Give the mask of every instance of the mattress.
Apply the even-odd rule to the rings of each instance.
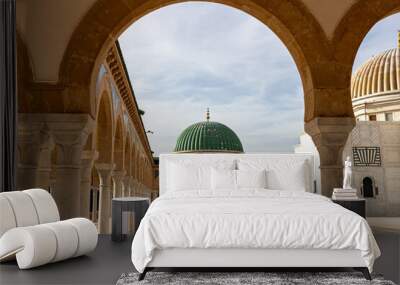
[[[132,244],[132,261],[137,271],[142,272],[153,258],[156,250],[170,249],[175,248],[186,249],[307,249],[359,250],[367,267],[372,271],[374,260],[379,256],[380,252],[369,226],[365,219],[320,195],[297,191],[286,191],[259,189],[248,189],[238,191],[211,193],[195,191],[173,192],[165,194],[154,201],[140,224]]]

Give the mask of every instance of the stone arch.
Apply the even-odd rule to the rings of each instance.
[[[103,92],[100,97],[98,109],[96,119],[96,136],[95,147],[99,154],[98,159],[99,162],[108,163],[112,163],[112,150],[113,142],[112,137],[113,123],[112,125],[113,120],[111,100],[109,93]]]
[[[90,192],[90,210],[89,208],[90,214],[90,218],[93,222],[97,222],[99,217],[98,215],[99,213],[99,201],[100,197],[99,192],[99,186],[100,182],[99,180],[99,176],[94,166],[91,171],[91,184],[92,186]]]
[[[136,181],[136,149],[135,142],[136,141],[132,140],[131,149],[130,160],[131,158],[130,172],[131,170],[131,175]]]
[[[361,197],[364,198],[375,198],[376,194],[376,191],[375,186],[376,188],[375,178],[371,175],[364,175],[366,176],[362,176],[360,186],[361,184]]]
[[[59,76],[61,83],[72,91],[66,93],[76,96],[75,92],[81,94],[83,112],[93,113],[89,106],[93,91],[94,79],[109,47],[126,28],[139,18],[157,9],[176,3],[187,2],[187,0],[155,0],[133,1],[129,2],[121,0],[110,1],[104,0],[98,0],[81,21],[71,37],[60,67]],[[314,91],[316,83],[315,78],[325,83],[326,79],[320,77],[321,68],[328,66],[330,46],[328,39],[319,24],[301,1],[289,0],[272,1],[254,0],[210,0],[209,2],[219,3],[242,10],[258,19],[275,32],[285,45],[294,59],[302,79],[305,101],[305,121],[309,121],[318,115],[335,116],[337,109],[328,108],[327,112],[320,112],[318,108],[328,107],[328,104],[322,105],[316,104]],[[346,116],[348,112],[341,112],[341,116]],[[317,64],[321,61],[325,64]]]
[[[134,149],[134,176],[138,183],[139,181],[139,172],[140,164],[139,160],[140,158],[139,154],[139,150],[136,144],[133,149]]]
[[[131,176],[131,161],[132,163],[131,154],[131,144],[129,134],[129,132],[128,132],[126,137],[124,149],[124,168],[126,171],[126,175]]]
[[[346,81],[346,85],[350,86],[350,82],[353,63],[360,45],[367,34],[374,25],[381,20],[395,13],[400,12],[400,2],[397,0],[388,0],[384,1],[376,0],[362,0],[355,3],[349,10],[341,20],[335,30],[334,35],[332,40],[335,59],[343,63],[346,68],[346,72],[345,77]]]
[[[100,101],[101,95],[105,92],[109,93],[107,94],[112,94],[111,81],[110,76],[107,74],[100,79],[100,82],[97,82],[95,96],[94,102],[95,101],[96,110],[98,110],[98,105]]]
[[[35,110],[32,105],[33,98],[31,92],[29,92],[28,84],[33,81],[33,76],[31,60],[28,50],[23,40],[17,31],[16,39],[17,45],[17,83],[18,111],[19,113],[34,112]]]
[[[122,116],[119,116],[116,121],[114,139],[114,146],[113,150],[114,154],[113,157],[115,166],[115,170],[119,171],[123,170],[124,164],[124,157],[123,159],[124,153],[124,132],[122,120]]]

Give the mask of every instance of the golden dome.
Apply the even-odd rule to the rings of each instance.
[[[367,61],[356,71],[352,77],[351,88],[351,95],[353,100],[362,97],[383,93],[400,92],[400,45],[399,47],[385,51],[373,57]]]

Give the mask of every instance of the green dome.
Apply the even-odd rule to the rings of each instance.
[[[174,152],[233,152],[242,153],[243,149],[242,145],[238,137],[230,128],[223,124],[217,122],[203,121],[192,125],[185,129],[178,138]]]

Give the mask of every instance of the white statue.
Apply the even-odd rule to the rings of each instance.
[[[344,174],[343,185],[343,189],[352,189],[351,182],[352,184],[352,163],[349,156],[347,156],[346,160],[344,163]]]

